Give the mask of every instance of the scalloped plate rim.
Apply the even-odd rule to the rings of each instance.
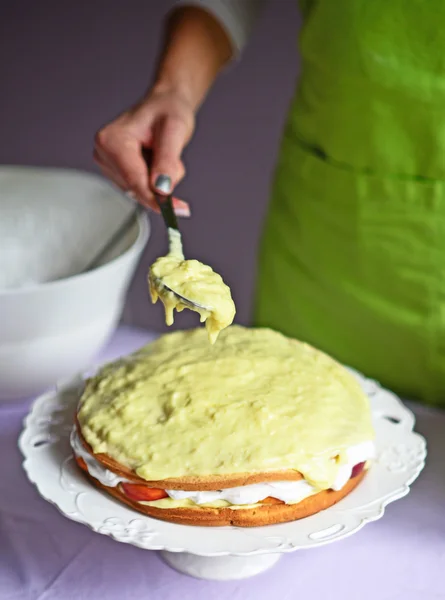
[[[57,398],[61,393],[70,389],[74,391],[74,383],[80,381],[82,377],[78,375],[61,383],[57,387],[42,394],[35,399],[23,421],[23,427],[18,440],[18,445],[24,458],[22,465],[29,481],[35,485],[40,496],[56,508],[60,514],[75,522],[86,526],[91,530],[102,535],[106,535],[118,542],[133,545],[142,549],[148,549],[156,551],[165,551],[177,553],[184,552],[190,552],[196,556],[209,557],[238,556],[252,556],[271,553],[288,553],[303,549],[316,548],[349,537],[360,530],[367,524],[383,517],[387,506],[407,495],[413,482],[417,479],[425,465],[427,450],[425,438],[411,428],[409,433],[417,438],[422,448],[419,460],[407,480],[392,492],[365,505],[372,513],[360,518],[354,528],[342,531],[326,539],[312,540],[310,544],[298,544],[283,535],[283,544],[275,547],[260,546],[261,541],[266,542],[267,536],[262,540],[260,536],[252,536],[259,545],[256,549],[240,552],[230,550],[212,551],[208,550],[200,552],[197,548],[190,550],[183,546],[174,546],[164,543],[150,543],[149,547],[136,539],[124,539],[111,531],[100,531],[100,527],[78,513],[70,514],[63,509],[60,502],[49,495],[44,489],[42,481],[35,477],[30,470],[30,461],[25,443],[38,408],[49,398]],[[392,397],[415,425],[415,415],[409,408],[404,405],[399,397],[383,388],[374,380],[366,378],[354,369],[350,369],[360,380],[362,384],[369,383],[373,384],[377,391],[390,393]],[[135,512],[134,519],[129,519],[128,524],[137,519],[148,520],[155,525],[159,521]],[[336,505],[318,514],[341,513],[341,505]],[[91,486],[89,493],[102,497],[102,493]],[[256,532],[266,530],[266,526],[251,529]],[[236,530],[246,531],[242,528],[232,528]],[[352,509],[344,509],[345,514]],[[280,538],[271,534],[270,538]]]

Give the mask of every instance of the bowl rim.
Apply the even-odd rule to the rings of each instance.
[[[15,295],[25,295],[34,293],[38,291],[52,289],[83,280],[87,280],[98,273],[104,273],[127,259],[128,256],[140,254],[144,248],[151,234],[151,226],[149,217],[147,212],[140,212],[137,216],[138,232],[136,239],[127,249],[116,257],[100,266],[94,268],[87,272],[75,274],[64,278],[46,282],[32,284],[22,288],[12,288],[0,289],[0,298]],[[102,180],[105,185],[108,185],[107,180],[93,173],[76,169],[54,168],[48,168],[30,167],[30,169],[40,170],[68,172],[75,174]],[[133,203],[128,200],[123,192],[110,184],[113,191],[117,193],[116,200],[123,204],[131,205]],[[1,165],[15,168],[17,165]]]

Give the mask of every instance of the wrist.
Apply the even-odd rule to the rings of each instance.
[[[196,112],[199,105],[199,100],[193,90],[191,84],[185,81],[181,81],[176,77],[173,79],[169,77],[163,72],[162,76],[157,77],[153,85],[145,97],[145,99],[154,95],[163,95],[175,97],[183,103],[188,105],[191,111]]]
[[[172,94],[190,106],[193,112],[197,111],[222,67],[227,63],[233,53],[230,41],[220,23],[205,10],[198,7],[183,7],[172,12],[167,24],[164,46],[159,63],[154,85],[152,89],[164,94]]]

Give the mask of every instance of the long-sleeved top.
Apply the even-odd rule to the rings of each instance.
[[[267,1],[268,0],[178,0],[178,4],[201,7],[210,13],[221,23],[228,35],[232,43],[235,55],[239,54],[248,40],[250,33]]]

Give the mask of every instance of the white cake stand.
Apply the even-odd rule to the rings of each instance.
[[[26,419],[19,445],[25,458],[23,466],[31,482],[35,484],[41,496],[55,505],[66,516],[118,541],[132,544],[141,548],[160,551],[164,560],[174,569],[198,578],[221,580],[238,579],[252,576],[269,568],[278,561],[282,553],[319,546],[344,538],[356,532],[367,523],[382,517],[387,504],[404,496],[409,492],[409,485],[416,479],[423,467],[426,455],[426,444],[423,437],[413,432],[414,416],[393,394],[383,389],[379,385],[356,374],[370,398],[376,432],[377,457],[370,471],[360,485],[340,503],[316,515],[291,523],[254,528],[240,528],[232,527],[212,528],[178,525],[157,520],[141,515],[96,489],[81,474],[72,458],[69,440],[75,408],[83,385],[79,377],[38,398]]]

